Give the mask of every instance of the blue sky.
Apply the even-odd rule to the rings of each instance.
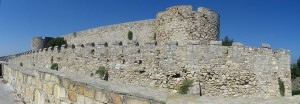
[[[208,7],[219,13],[221,17],[221,37],[229,36],[231,38],[244,44],[244,45],[258,47],[263,43],[270,43],[273,49],[283,48],[291,51],[292,58],[292,62],[295,62],[300,56],[300,49],[299,45],[300,35],[300,0],[1,0],[0,11],[0,56],[18,53],[25,51],[30,50],[30,46],[31,38],[35,36],[52,36],[54,37],[73,32],[101,26],[139,20],[150,19],[155,18],[157,12],[165,10],[168,7],[178,5],[193,5],[195,9],[200,6]]]

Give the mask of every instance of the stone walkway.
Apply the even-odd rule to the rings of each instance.
[[[16,95],[13,90],[13,89],[9,84],[5,84],[2,80],[4,79],[2,78],[0,78],[0,104],[23,104],[20,99],[19,101],[15,96]]]

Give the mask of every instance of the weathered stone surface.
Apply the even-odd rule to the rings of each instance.
[[[84,90],[84,96],[91,98],[94,98],[95,96],[95,90],[85,87]]]
[[[76,102],[77,100],[77,94],[73,91],[69,91],[68,93],[68,97],[70,101],[72,101]]]
[[[130,99],[126,99],[126,104],[150,104],[150,102],[146,100],[132,99],[131,97]]]
[[[113,93],[111,93],[110,96],[110,102],[114,104],[123,104],[123,101],[121,96],[117,94]]]
[[[107,94],[100,92],[102,91],[97,91],[95,95],[95,99],[99,101],[104,103],[108,103],[109,99],[107,96]]]

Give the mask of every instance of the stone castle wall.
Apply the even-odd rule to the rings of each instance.
[[[0,64],[4,64],[4,77],[15,90],[17,94],[15,95],[22,98],[26,104],[165,104],[167,97],[167,93],[153,89],[144,87],[130,86],[122,84],[118,84],[104,81],[103,80],[95,79],[85,76],[78,74],[72,74],[65,72],[54,71],[49,69],[43,68],[37,68],[37,67],[30,69],[14,65],[12,64],[2,63]]]
[[[285,86],[286,96],[291,96],[290,65],[290,53],[286,50],[271,50],[269,45],[264,44],[261,48],[246,47],[239,43],[234,43],[233,46],[222,46],[219,40],[219,15],[211,10],[206,8],[200,7],[197,11],[193,11],[191,6],[174,6],[163,12],[158,13],[156,20],[147,20],[127,23],[96,28],[84,31],[71,33],[63,36],[69,44],[61,47],[47,48],[30,51],[10,60],[11,63],[18,64],[22,63],[26,67],[30,68],[36,66],[50,68],[52,63],[58,63],[59,69],[61,71],[71,72],[93,77],[98,77],[94,74],[100,66],[104,66],[108,70],[109,76],[109,81],[137,85],[154,87],[172,92],[175,92],[182,84],[184,80],[189,79],[194,81],[189,93],[195,95],[214,96],[257,97],[280,96],[279,90],[278,79],[284,80]],[[133,41],[127,38],[128,31],[133,31]]]
[[[130,41],[127,37],[128,32],[131,31],[133,32],[133,38],[132,40],[144,41],[148,42],[152,40],[153,40],[153,36],[154,20],[142,20],[144,21],[139,21],[126,23],[108,26],[100,27],[83,31],[71,33],[63,36],[69,44],[73,44],[78,45],[90,43],[94,42],[97,43],[106,42],[109,44],[113,44],[113,42],[120,41],[124,41],[122,42],[127,43],[127,41]]]
[[[51,65],[51,59],[53,56],[53,63],[58,63],[60,71],[64,71],[82,74],[89,76],[95,73],[99,66],[105,66],[109,73],[109,81],[130,84],[154,87],[162,89],[166,89],[172,92],[176,91],[185,79],[190,79],[194,81],[190,94],[209,96],[235,96],[254,97],[280,96],[278,82],[278,78],[284,81],[285,85],[286,96],[291,96],[291,86],[289,65],[290,55],[289,51],[283,50],[272,50],[267,47],[260,48],[246,47],[239,43],[234,43],[234,46],[221,46],[221,41],[211,41],[209,45],[205,45],[191,42],[186,46],[181,46],[176,42],[168,42],[163,48],[155,46],[155,43],[133,44],[130,41],[127,45],[113,44],[108,44],[107,48],[104,44],[91,44],[71,46],[73,45],[63,46],[61,49],[57,47],[52,50],[50,48],[37,51],[28,52],[9,61],[16,64],[22,63],[26,67],[31,67],[36,66],[49,68]]]

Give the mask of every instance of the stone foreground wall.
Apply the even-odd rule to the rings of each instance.
[[[176,91],[185,79],[189,79],[194,81],[190,94],[208,96],[220,96],[251,97],[257,97],[280,96],[278,81],[279,77],[285,84],[286,97],[291,95],[290,64],[290,55],[289,51],[281,49],[277,50],[272,50],[268,47],[256,48],[243,46],[241,43],[234,43],[233,46],[222,46],[220,41],[211,41],[209,45],[204,45],[197,43],[190,42],[187,46],[181,46],[176,42],[170,42],[163,46],[158,47],[153,43],[137,44],[133,42],[126,43],[128,45],[112,44],[108,44],[108,46],[101,44],[94,45],[90,44],[73,46],[71,45],[60,47],[55,47],[54,50],[48,49],[28,52],[9,61],[12,63],[18,64],[22,63],[26,67],[31,67],[36,66],[49,68],[52,63],[58,63],[60,71],[77,73],[89,76],[96,77],[95,72],[100,66],[104,66],[108,70],[109,76],[109,81],[130,84],[154,87],[161,89],[166,89],[172,92]]]
[[[70,74],[41,68],[29,69],[11,64],[4,64],[4,76],[17,92],[17,96],[22,97],[27,104],[109,104],[164,104],[167,97],[166,93],[148,88],[138,87],[119,84],[108,82],[101,80],[83,76],[78,74]]]

